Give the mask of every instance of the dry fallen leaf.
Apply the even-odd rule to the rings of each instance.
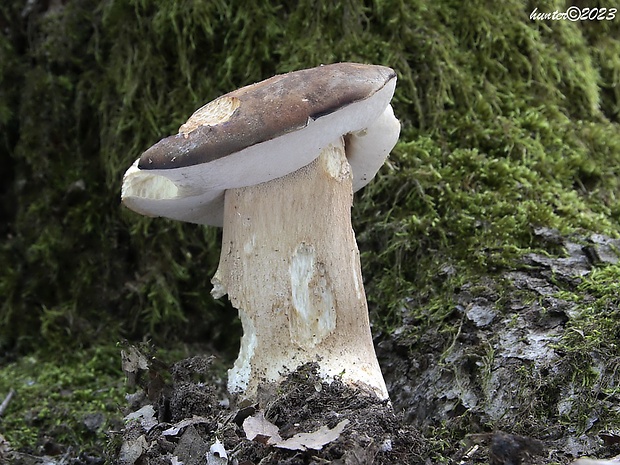
[[[148,448],[148,443],[144,435],[139,436],[139,437],[129,441],[123,442],[120,449],[118,460],[121,465],[133,465],[141,456]]]
[[[265,419],[263,412],[257,412],[257,413],[246,418],[243,422],[242,426],[248,439],[265,444],[271,441],[283,441],[279,434],[279,430],[277,426]]]
[[[601,460],[586,458],[581,458],[573,462],[572,465],[620,465],[620,456],[617,456],[610,459],[605,460]]]
[[[346,419],[339,422],[332,430],[325,425],[311,433],[299,433],[288,439],[276,443],[268,442],[276,447],[293,450],[304,450],[309,449],[320,450],[325,445],[338,439],[344,429],[349,422],[350,421]]]
[[[210,420],[204,417],[198,416],[194,416],[191,418],[182,420],[169,428],[163,431],[161,435],[168,436],[174,436],[178,435],[181,430],[191,425],[199,424],[204,423],[209,423]]]
[[[124,372],[130,373],[134,373],[140,370],[144,370],[148,369],[148,359],[135,347],[131,346],[126,349],[121,350],[122,368]]]
[[[155,417],[155,411],[152,405],[149,404],[144,406],[140,409],[127,415],[124,419],[128,422],[134,420],[138,420],[146,432],[150,431],[152,428],[158,424],[158,420]]]
[[[207,454],[207,465],[226,465],[228,462],[228,457],[224,445],[216,437],[216,441],[210,446],[210,450]]]
[[[127,378],[128,385],[131,387],[135,386],[137,383],[139,373],[148,369],[148,360],[135,346],[130,346],[126,349],[121,350],[122,369]]]
[[[610,446],[615,445],[620,443],[620,433],[613,431],[604,431],[599,433],[599,437],[602,439],[606,446]]]
[[[245,419],[243,423],[243,428],[247,438],[251,440],[281,448],[292,450],[299,450],[303,451],[309,449],[319,450],[325,445],[338,439],[343,430],[350,421],[346,419],[341,421],[332,429],[324,426],[313,432],[309,433],[299,433],[290,438],[285,440],[281,438],[278,427],[267,420],[262,412],[259,412]]]

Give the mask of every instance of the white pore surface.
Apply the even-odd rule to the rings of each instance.
[[[400,132],[400,123],[394,115],[392,107],[389,103],[382,115],[365,129],[349,134],[346,139],[346,155],[352,170],[353,178],[353,191],[355,192],[369,183],[381,167],[398,140]]]
[[[396,85],[396,79],[392,79],[380,90],[366,100],[356,102],[328,115],[309,121],[305,128],[253,146],[206,164],[166,170],[140,170],[135,163],[127,172],[123,181],[122,194],[123,203],[134,211],[149,216],[161,216],[194,223],[221,226],[223,219],[223,193],[226,189],[250,186],[278,178],[295,171],[313,161],[327,145],[342,136],[369,128],[371,137],[378,137],[381,141],[371,142],[367,131],[365,136],[359,135],[354,137],[360,140],[353,144],[360,147],[352,165],[355,186],[363,187],[371,178],[370,173],[376,164],[380,167],[389,151],[383,131],[389,127],[392,135],[387,140],[397,140],[398,132],[394,135],[395,119],[391,110],[385,114]],[[375,145],[380,148],[380,161],[362,162],[363,155],[374,156],[370,150]],[[176,187],[176,191],[164,181],[160,177],[168,180]],[[370,128],[379,117],[377,130]],[[356,171],[356,164],[362,167]]]

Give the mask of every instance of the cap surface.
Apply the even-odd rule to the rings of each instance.
[[[308,164],[318,156],[321,150],[345,135],[365,130],[377,120],[393,119],[391,124],[380,124],[381,128],[388,126],[391,132],[380,144],[380,154],[370,153],[377,142],[363,143],[364,138],[354,137],[365,150],[356,150],[356,163],[363,167],[363,181],[356,182],[356,165],[351,163],[356,189],[366,184],[381,165],[398,138],[399,125],[390,109],[386,118],[385,113],[395,88],[397,74],[391,69],[383,66],[348,63],[339,63],[275,76],[266,80],[237,90],[218,98],[196,111],[180,129],[179,134],[165,138],[146,151],[125,174],[122,191],[122,202],[134,211],[149,216],[162,216],[179,220],[218,226],[222,224],[223,194],[226,189],[249,186],[284,176]],[[378,137],[384,138],[382,129],[372,132]],[[376,158],[370,163],[366,161],[367,156]]]
[[[180,128],[179,134],[165,138],[146,151],[140,158],[139,169],[170,169],[207,163],[249,147],[306,127],[310,122],[335,112],[348,105],[367,99],[396,78],[395,72],[389,67],[351,63],[337,63],[275,76],[266,80],[239,89],[220,97],[197,110],[187,123]],[[195,127],[189,123],[193,118],[200,120],[202,115],[207,114],[223,106],[234,108],[225,120],[217,120],[217,124],[199,124]]]

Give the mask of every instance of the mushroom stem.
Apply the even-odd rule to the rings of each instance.
[[[213,294],[217,299],[227,293],[232,304],[238,309],[244,332],[239,355],[229,374],[228,390],[250,399],[255,398],[261,385],[279,381],[286,373],[307,362],[318,362],[322,376],[328,381],[338,376],[346,383],[374,393],[381,399],[387,399],[388,395],[373,346],[366,299],[362,281],[359,253],[351,224],[352,176],[341,138],[320,152],[320,156],[308,165],[284,177],[254,186],[227,190],[225,194],[224,225],[220,263],[213,280]]]

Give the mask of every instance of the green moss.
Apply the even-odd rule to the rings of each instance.
[[[560,294],[562,298],[575,302],[578,306],[570,318],[570,324],[562,343],[562,349],[569,353],[580,354],[597,354],[603,360],[613,358],[617,352],[620,339],[620,265],[609,265],[594,270],[585,278],[574,292],[565,292]]]
[[[106,443],[108,431],[118,428],[126,391],[119,363],[118,348],[111,346],[63,355],[38,353],[4,365],[0,371],[0,395],[3,399],[12,389],[15,393],[0,423],[0,432],[14,449],[24,452],[40,453],[46,441],[60,446],[79,445],[81,452],[102,454],[102,445]],[[100,420],[88,425],[90,415],[102,416]]]
[[[555,227],[566,233],[581,229],[618,236],[618,168],[620,161],[618,126],[601,115],[600,76],[582,29],[570,22],[543,23],[513,20],[527,13],[516,4],[505,4],[500,14],[476,3],[466,9],[451,9],[444,4],[428,6],[433,33],[420,26],[416,50],[430,42],[434,48],[424,55],[425,78],[434,77],[433,85],[425,85],[426,96],[416,95],[407,86],[414,60],[398,70],[407,78],[398,88],[407,98],[397,95],[397,113],[405,122],[403,135],[380,179],[367,188],[356,211],[366,277],[370,275],[368,296],[381,307],[397,307],[412,293],[426,297],[436,292],[439,305],[446,301],[434,278],[446,267],[453,267],[462,280],[476,280],[480,275],[512,267],[520,256],[538,248],[532,229],[540,226]],[[450,30],[436,19],[449,16]],[[431,94],[434,105],[423,100]]]

